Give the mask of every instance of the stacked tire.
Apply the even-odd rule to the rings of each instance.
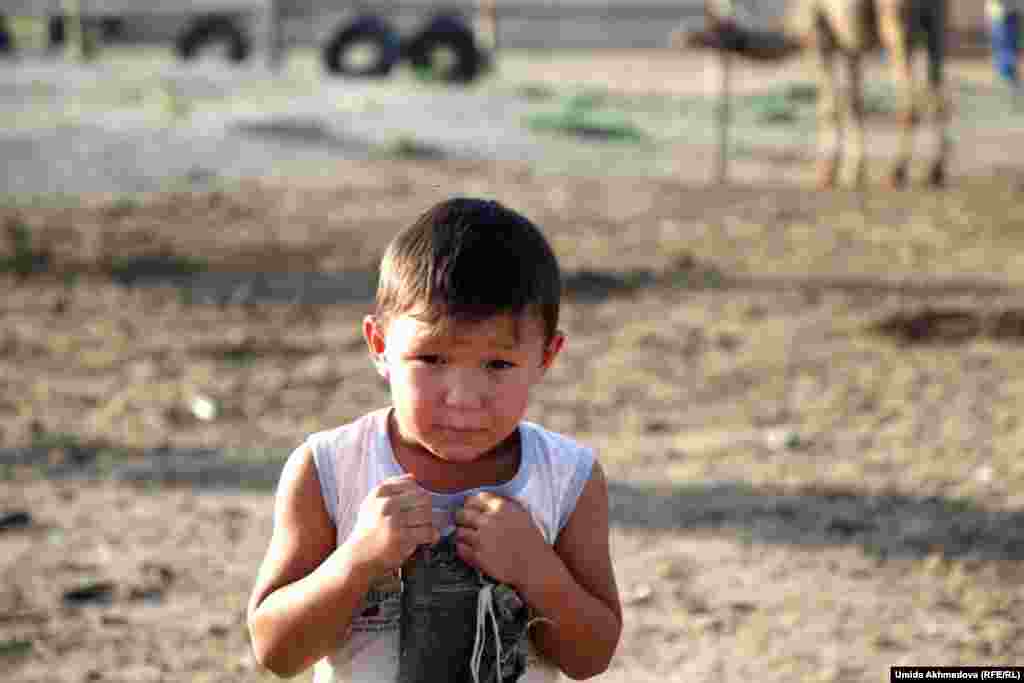
[[[212,46],[226,46],[226,57],[230,62],[239,63],[248,58],[252,49],[250,41],[235,19],[230,16],[213,14],[200,16],[191,20],[179,34],[175,41],[175,52],[179,58],[186,61],[196,59],[203,51]]]
[[[116,39],[121,33],[123,29],[123,21],[120,17],[112,16],[106,16],[97,18],[84,18],[83,27],[87,32],[94,33],[99,36],[103,43],[107,43]],[[47,23],[47,36],[50,49],[56,49],[64,45],[67,39],[67,18],[63,15],[51,15]]]
[[[487,55],[478,47],[473,30],[460,15],[451,13],[441,13],[434,16],[407,40],[403,40],[390,22],[375,14],[361,14],[338,25],[322,47],[321,58],[323,67],[329,74],[357,78],[380,78],[388,76],[402,59],[407,59],[413,68],[440,82],[452,84],[467,84],[478,78],[488,66]],[[183,60],[194,60],[204,50],[216,44],[226,44],[228,60],[238,63],[250,56],[252,47],[245,33],[232,16],[215,14],[199,16],[190,21],[175,40],[175,53]]]
[[[375,15],[362,15],[339,26],[323,48],[323,65],[330,74],[354,77],[387,77],[401,59],[407,59],[414,69],[421,70],[443,83],[466,84],[476,79],[486,67],[486,58],[478,46],[473,32],[460,15],[445,13],[433,17],[409,39],[403,41],[390,23]],[[354,65],[348,58],[362,43],[374,47],[375,58],[367,63]]]
[[[459,15],[445,13],[436,15],[404,44],[403,53],[414,69],[426,71],[442,82],[456,84],[468,84],[479,76],[486,66],[484,54],[478,46],[473,32]]]
[[[354,77],[383,77],[389,74],[401,57],[401,42],[398,34],[390,24],[380,16],[366,14],[359,16],[350,22],[344,23],[337,28],[322,50],[323,67],[331,74]],[[361,62],[353,58],[352,54],[357,54],[361,46],[371,47],[373,51],[372,59],[365,62]]]

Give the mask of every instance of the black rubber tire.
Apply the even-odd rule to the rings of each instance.
[[[62,49],[67,41],[67,24],[65,15],[51,15],[47,23],[47,47],[50,52],[56,52]],[[82,28],[84,33],[82,37],[82,47],[85,58],[94,58],[98,52],[100,36],[97,30],[97,22],[90,18],[83,18]]]
[[[425,24],[423,28],[406,42],[403,48],[403,54],[414,68],[434,70],[439,68],[432,62],[434,50],[441,48],[451,50],[455,58],[454,64],[436,74],[438,79],[446,83],[465,84],[472,82],[479,76],[486,66],[486,58],[478,46],[473,32],[462,18],[456,14],[444,13],[435,16]]]
[[[322,61],[324,67],[329,74],[368,78],[386,77],[401,58],[401,41],[398,33],[387,21],[377,15],[367,14],[359,16],[350,22],[340,24],[322,49]],[[359,43],[371,43],[377,48],[377,55],[374,61],[362,67],[355,67],[347,62],[346,57],[348,51]]]
[[[200,16],[190,21],[177,37],[174,44],[175,52],[181,60],[190,60],[196,58],[204,47],[212,43],[226,42],[228,46],[227,58],[232,62],[239,63],[247,59],[251,52],[251,45],[249,39],[230,16],[213,14]]]
[[[10,34],[8,30],[6,17],[0,13],[0,55],[5,55],[12,54],[14,50],[13,42]]]
[[[98,18],[86,18],[85,23],[87,30],[95,31],[105,44],[119,37],[123,29],[123,19],[115,16],[106,16]],[[51,50],[64,46],[66,40],[66,16],[57,14],[49,17],[47,29],[48,35],[48,45]]]
[[[102,36],[104,42],[114,42],[122,36],[124,28],[124,21],[121,17],[113,16],[101,17],[98,22],[100,35]]]

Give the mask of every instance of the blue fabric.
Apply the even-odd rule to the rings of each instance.
[[[1019,78],[1018,65],[1018,56],[1020,39],[1019,34],[1019,25],[1020,17],[1018,12],[1008,11],[1000,18],[993,20],[990,27],[993,57],[995,67],[1000,76],[1012,83],[1017,84]]]

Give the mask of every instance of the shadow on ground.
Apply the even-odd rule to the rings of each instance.
[[[147,256],[122,261],[110,274],[113,281],[126,287],[173,287],[180,291],[184,300],[196,304],[252,304],[285,303],[320,305],[372,301],[376,289],[377,273],[373,268],[329,272],[208,269],[191,263],[180,263],[172,258]],[[995,281],[969,280],[886,281],[878,278],[729,276],[713,264],[700,262],[684,256],[660,272],[649,269],[581,269],[564,273],[563,286],[567,299],[591,303],[654,288],[705,289],[727,289],[761,291],[801,290],[815,292],[830,290],[857,293],[889,293],[918,296],[995,295],[1009,293],[1013,288]]]
[[[689,485],[656,486],[614,481],[610,483],[611,522],[627,527],[663,530],[713,530],[734,534],[743,541],[807,546],[858,545],[871,554],[883,557],[920,557],[933,552],[956,558],[1024,560],[1024,511],[988,510],[974,501],[936,497],[919,498],[901,494],[867,495],[852,491],[831,489],[778,493],[756,488],[740,482],[699,482]]]
[[[173,287],[181,292],[183,300],[197,304],[255,304],[284,303],[324,305],[328,304],[372,301],[376,290],[377,272],[371,269],[325,272],[282,271],[283,272],[203,269],[160,257],[143,257],[122,262],[111,275],[114,282],[127,287]],[[564,286],[567,297],[584,301],[598,301],[664,283],[653,271],[637,270],[622,272],[611,270],[582,270],[565,273]],[[692,270],[695,285],[702,284],[713,286],[722,280],[719,275]]]
[[[951,558],[1024,560],[1024,511],[987,509],[977,501],[939,497],[915,497],[900,493],[871,495],[844,489],[814,489],[780,492],[755,487],[741,482],[696,482],[686,485],[637,484],[614,480],[609,483],[610,515],[613,526],[663,531],[714,531],[750,543],[768,543],[812,547],[858,545],[865,553],[881,557],[921,557],[934,552]],[[280,453],[227,453],[211,449],[176,450],[162,449],[130,454],[96,446],[65,444],[62,457],[54,460],[54,448],[0,449],[0,468],[27,467],[44,476],[59,479],[109,479],[147,487],[186,486],[201,490],[274,490],[283,465]]]

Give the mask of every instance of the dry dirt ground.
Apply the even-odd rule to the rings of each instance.
[[[386,394],[367,361],[358,329],[375,260],[388,238],[430,204],[451,193],[494,196],[529,215],[546,230],[567,271],[566,351],[540,391],[530,417],[597,446],[611,480],[614,561],[626,608],[625,635],[606,681],[882,681],[893,664],[1024,664],[1024,381],[1019,370],[1024,362],[1024,171],[1007,165],[957,177],[946,192],[810,192],[798,183],[761,182],[716,189],[669,180],[546,176],[509,162],[338,162],[331,180],[250,181],[209,193],[162,194],[132,199],[91,196],[59,205],[10,205],[0,208],[6,272],[0,275],[0,515],[0,666],[13,681],[270,681],[251,659],[244,623],[245,601],[270,531],[272,484],[287,453],[306,433],[338,424],[384,403]]]

